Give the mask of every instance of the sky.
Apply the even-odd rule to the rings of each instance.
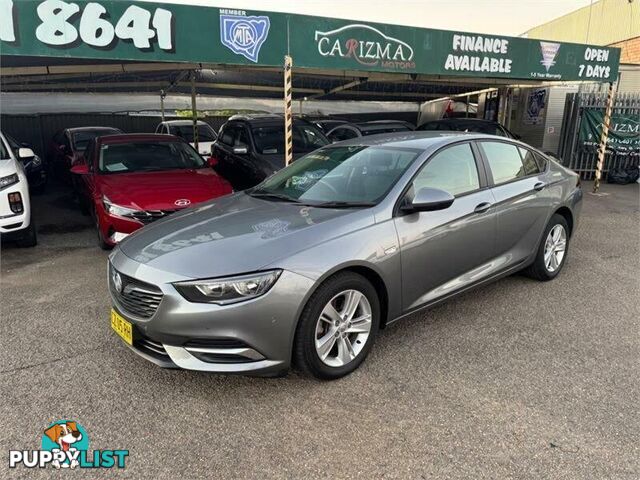
[[[420,27],[517,36],[531,28],[590,4],[593,0],[169,0],[173,3],[184,3],[253,10],[276,11],[349,19],[359,19],[382,23],[389,23]]]

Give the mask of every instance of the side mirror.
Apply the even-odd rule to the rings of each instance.
[[[455,197],[448,192],[440,189],[424,187],[417,191],[412,202],[402,206],[401,210],[407,213],[411,213],[425,211],[433,211],[447,209],[453,204]]]
[[[209,166],[210,167],[214,168],[215,167],[218,165],[218,159],[215,157],[211,156],[207,158],[206,161]]]
[[[234,154],[243,155],[248,153],[248,148],[245,146],[237,146],[233,148],[233,152]]]
[[[18,157],[21,159],[25,159],[32,158],[36,155],[35,154],[31,148],[21,147],[18,151]]]
[[[85,175],[89,174],[89,169],[87,164],[83,163],[81,164],[77,164],[75,165],[70,169],[71,173],[79,175]]]

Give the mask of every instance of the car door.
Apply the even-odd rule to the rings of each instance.
[[[544,173],[540,169],[531,150],[520,145],[506,141],[495,140],[487,141],[477,141],[486,166],[489,181],[493,184],[491,189],[496,201],[495,207],[497,218],[497,253],[500,259],[508,265],[516,265],[525,261],[536,249],[548,216],[550,201]]]
[[[493,207],[494,199],[487,183],[482,162],[475,146],[470,142],[461,142],[438,151],[429,158],[411,182],[403,201],[410,201],[418,190],[425,187],[438,188],[454,195],[455,199],[450,207],[442,210],[401,215],[400,211],[394,219],[399,241],[402,273],[403,310],[408,311],[450,294],[492,274],[497,267],[491,262],[495,255],[496,217]]]

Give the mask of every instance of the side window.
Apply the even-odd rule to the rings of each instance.
[[[536,174],[541,172],[537,163],[533,152],[527,149],[522,147],[518,147],[519,150],[522,157],[522,161],[524,166],[525,175],[531,175]]]
[[[223,127],[220,133],[219,138],[222,143],[226,145],[232,146],[233,144],[233,134],[234,126],[232,125],[228,125],[224,127]]]
[[[335,142],[356,138],[358,136],[356,132],[352,129],[342,127],[344,128],[336,128],[328,137],[330,141]]]
[[[542,172],[546,171],[547,167],[548,159],[542,155],[536,153],[536,158],[540,171]]]
[[[94,167],[93,163],[95,146],[95,138],[90,140],[82,156],[83,160],[87,164],[89,171],[93,171]]]
[[[233,147],[242,147],[244,146],[249,147],[250,142],[246,128],[241,125],[234,126],[233,139]]]
[[[524,166],[518,148],[514,145],[506,143],[492,142],[484,141],[479,143],[485,154],[491,170],[495,184],[499,184],[503,183],[526,176]]]
[[[414,193],[424,187],[437,188],[448,192],[455,196],[476,190],[480,188],[478,172],[473,153],[470,143],[466,143],[447,148],[435,154],[421,170],[415,178],[412,185]]]
[[[156,129],[155,132],[156,133],[164,133],[162,132],[163,126],[163,124],[159,124]]]

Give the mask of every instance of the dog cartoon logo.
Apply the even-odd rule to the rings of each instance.
[[[89,445],[88,437],[82,428],[77,422],[65,420],[61,420],[52,424],[45,430],[42,439],[42,449],[54,452],[63,451],[72,454],[81,450],[87,450]],[[52,462],[56,468],[75,468],[79,463],[77,456],[71,455],[67,455],[68,459],[63,462],[57,461]]]
[[[243,56],[252,62],[257,63],[260,50],[268,36],[270,25],[270,19],[266,16],[251,16],[231,14],[226,14],[222,10],[220,16],[220,34],[222,44],[231,50],[235,53]]]

